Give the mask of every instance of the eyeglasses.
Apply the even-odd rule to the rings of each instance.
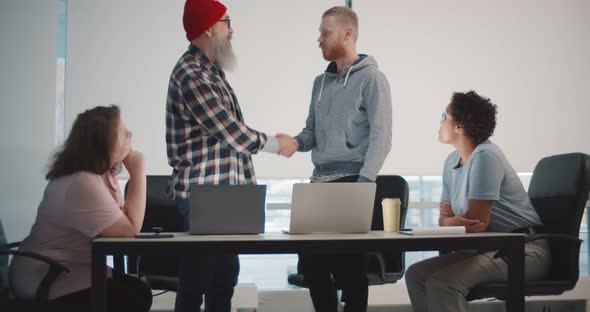
[[[441,117],[440,122],[442,123],[446,120],[447,116],[446,112],[443,111],[441,115]]]
[[[230,27],[231,29],[231,19],[229,18],[225,19],[222,19],[218,21],[221,22],[226,22],[229,29]]]

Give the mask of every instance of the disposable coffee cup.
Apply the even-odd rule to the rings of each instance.
[[[385,198],[382,200],[383,222],[384,232],[399,232],[400,226],[400,212],[401,202],[399,198]]]

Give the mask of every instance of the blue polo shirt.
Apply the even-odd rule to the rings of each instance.
[[[449,201],[455,215],[467,212],[469,199],[486,200],[492,200],[491,217],[488,232],[509,232],[518,228],[543,225],[532,204],[522,184],[515,171],[511,166],[501,149],[491,141],[487,140],[477,146],[468,160],[463,165],[459,164],[460,157],[457,151],[452,152],[445,161],[443,172],[443,187],[441,202]]]

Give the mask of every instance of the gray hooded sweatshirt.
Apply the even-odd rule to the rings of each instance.
[[[386,78],[378,68],[375,59],[366,55],[359,55],[360,57],[353,65],[344,67],[341,74],[337,75],[336,62],[331,62],[324,73],[316,78],[314,82],[310,106],[305,128],[295,138],[299,144],[299,151],[312,151],[312,160],[315,167],[313,173],[315,177],[333,175],[360,175],[374,182],[391,148],[392,132],[392,108],[390,88]]]

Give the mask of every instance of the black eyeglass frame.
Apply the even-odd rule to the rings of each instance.
[[[225,18],[227,19],[220,19],[219,22],[226,22],[229,29],[230,27],[231,29],[231,19],[229,18]]]

